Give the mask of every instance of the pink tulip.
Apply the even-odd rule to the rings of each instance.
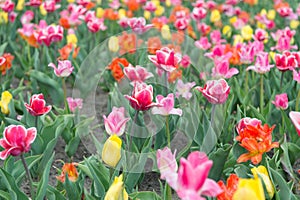
[[[225,103],[227,99],[230,92],[230,88],[227,83],[224,79],[220,79],[218,80],[213,80],[207,81],[203,88],[201,87],[196,87],[197,91],[198,89],[208,101],[213,104],[221,104]]]
[[[214,46],[211,52],[203,54],[206,56],[212,59],[213,60],[214,60],[215,65],[216,65],[221,62],[225,60],[226,60],[230,61],[229,60],[232,56],[232,52],[226,52],[225,50],[226,46],[222,44],[218,44]]]
[[[109,2],[109,7],[113,9],[117,10],[121,5],[119,1],[120,0],[113,0],[110,4]]]
[[[8,20],[12,23],[14,22],[17,16],[17,13],[15,12],[10,12],[8,16]]]
[[[242,45],[240,53],[239,51],[240,61],[245,64],[249,64],[253,62],[254,60],[255,55],[257,52],[256,53],[257,48],[256,50],[256,45],[254,45],[250,43],[248,45],[244,44],[245,45]]]
[[[50,63],[48,66],[54,69],[54,72],[57,77],[68,77],[72,72],[74,68],[71,63],[72,62],[68,60],[64,60],[62,61],[58,61],[58,66],[56,67],[54,63]]]
[[[157,67],[164,70],[164,71],[171,72],[176,69],[177,64],[180,62],[181,58],[180,54],[175,53],[173,49],[169,49],[168,47],[164,47],[159,50],[156,51],[156,55],[149,55],[148,57],[153,64]]]
[[[299,136],[300,136],[300,112],[292,111],[289,113],[289,116],[291,120],[294,125]]]
[[[96,18],[96,16],[95,11],[92,11],[90,10],[86,12],[84,17],[84,21],[87,23],[95,18]]]
[[[177,189],[177,174],[178,166],[177,164],[175,154],[176,156],[176,149],[173,155],[171,151],[168,147],[166,147],[162,150],[158,149],[156,155],[157,161],[157,165],[161,175],[160,177],[162,180],[166,180],[167,182],[172,188]]]
[[[167,116],[173,114],[173,115],[177,115],[181,116],[182,115],[182,111],[183,110],[174,108],[174,97],[173,93],[169,94],[165,98],[161,95],[157,95],[156,98],[156,102],[162,105],[163,106],[158,107],[154,107],[152,110],[152,114],[158,114],[163,116]]]
[[[29,104],[25,103],[24,104],[27,110],[31,115],[36,116],[40,116],[46,114],[51,111],[52,106],[46,106],[46,102],[45,102],[43,94],[42,93],[40,94],[31,95],[33,96],[30,98],[30,102]]]
[[[24,4],[27,5],[34,7],[38,7],[42,4],[42,0],[31,0],[28,2]]]
[[[276,54],[275,57],[275,62],[276,66],[279,70],[283,72],[288,70],[292,70],[296,68],[298,65],[298,63],[294,55],[289,52],[285,51],[282,55],[280,54]]]
[[[191,63],[190,57],[188,55],[184,55],[182,58],[181,63],[179,64],[181,64],[183,68],[187,68]]]
[[[215,78],[230,78],[235,75],[239,73],[239,70],[235,68],[233,68],[229,69],[229,61],[225,60],[221,62],[216,65],[212,70],[212,76]]]
[[[124,95],[125,98],[129,100],[130,105],[136,110],[140,111],[144,111],[148,110],[152,107],[156,106],[160,106],[160,104],[152,102],[153,100],[153,89],[152,85],[147,85],[146,83],[142,82],[135,82],[133,91],[131,96],[127,95]]]
[[[286,93],[281,94],[275,96],[275,101],[271,101],[273,102],[271,103],[275,105],[277,109],[281,109],[286,110],[288,107],[288,97]]]
[[[43,44],[43,42],[46,46],[50,46],[52,43],[61,41],[63,38],[63,27],[59,25],[53,25],[47,26],[47,25],[46,21],[42,20],[41,20],[37,29],[39,29],[34,32],[34,37],[36,38],[38,43]]]
[[[221,32],[219,30],[215,30],[210,33],[210,38],[213,44],[219,44],[223,42],[226,42],[226,40],[222,40],[221,37]]]
[[[110,135],[116,134],[118,136],[124,135],[123,134],[125,130],[126,124],[130,119],[131,118],[125,118],[125,111],[124,107],[116,108],[118,107],[113,107],[112,111],[107,117],[104,115],[103,114],[105,128],[107,133]]]
[[[135,18],[131,18],[127,20],[127,23],[130,28],[131,28],[134,33],[138,34],[142,34],[144,33],[153,27],[153,25],[151,24],[146,25],[146,21],[145,18],[141,17],[138,18],[134,17]]]
[[[134,84],[135,81],[142,82],[143,82],[147,79],[151,77],[153,77],[153,75],[152,73],[147,71],[147,69],[138,65],[135,67],[133,67],[130,63],[129,66],[124,68],[124,73],[130,81]]]
[[[108,29],[107,28],[104,23],[104,19],[102,18],[100,19],[96,17],[92,18],[91,17],[90,21],[87,22],[87,26],[90,32],[95,33],[99,31],[100,30],[104,31],[104,30]]]
[[[261,126],[261,120],[256,119],[258,118],[252,118],[247,117],[243,118],[237,123],[236,128],[237,133],[240,134],[241,131],[249,125],[253,126],[257,126],[259,123]]]
[[[210,44],[207,37],[201,37],[200,40],[195,41],[195,45],[196,47],[201,49],[203,50],[207,50],[212,47],[211,42]]]
[[[27,24],[32,20],[34,19],[34,12],[30,10],[26,10],[28,11],[25,11],[23,15],[22,15],[20,20],[23,25],[26,24]]]
[[[156,8],[157,9],[156,5],[152,2],[151,1],[147,1],[145,5],[143,7],[144,10],[151,12],[155,12]]]
[[[43,1],[43,6],[47,12],[53,12],[61,7],[61,6],[60,4],[56,4],[56,0],[48,0],[44,2]]]
[[[178,11],[174,14],[176,14],[176,19],[174,23],[175,28],[179,30],[183,30],[187,29],[187,28],[189,24],[189,20],[190,22],[189,16],[186,15],[185,11]]]
[[[1,1],[0,8],[2,8],[3,11],[9,13],[13,11],[15,6],[15,3],[10,0],[6,0],[3,4]]]
[[[36,137],[37,133],[37,131],[35,127],[30,128],[26,129],[24,126],[18,125],[11,125],[7,127],[6,127],[3,133],[3,139],[0,139],[0,144],[4,149],[4,150],[0,152],[0,159],[4,160],[10,155],[14,156],[18,156],[21,154],[29,151],[31,147],[31,145],[34,141]]]
[[[275,66],[274,65],[270,65],[269,62],[269,58],[268,53],[264,52],[262,52],[258,54],[256,58],[256,61],[254,66],[250,66],[245,70],[253,70],[258,73],[263,74],[269,71],[270,71],[271,68]]]
[[[201,7],[194,7],[192,12],[191,16],[194,20],[199,21],[205,18],[207,13],[207,10],[205,8]]]
[[[281,7],[276,10],[279,14],[281,17],[286,17],[290,16],[293,12],[292,8],[285,6],[283,7]]]
[[[69,97],[65,100],[67,100],[70,111],[73,112],[77,109],[75,108],[81,109],[83,104],[83,100],[80,98],[74,98],[76,99]]]
[[[182,158],[180,160],[180,166],[178,172],[178,179],[177,192],[178,196],[182,199],[191,200],[201,200],[206,199],[201,196],[206,196],[215,197],[222,192],[222,190],[217,183],[213,180],[208,178],[208,175],[213,163],[211,160],[209,160],[205,153],[197,151],[189,154],[188,159]]]
[[[192,93],[190,92],[191,88],[192,88],[197,84],[194,82],[189,82],[185,84],[183,82],[180,78],[177,83],[176,90],[177,88],[176,97],[177,99],[180,95],[181,96],[187,100],[188,100],[192,97]]]
[[[298,72],[295,70],[293,70],[293,80],[298,81],[296,82],[300,83],[300,71]]]

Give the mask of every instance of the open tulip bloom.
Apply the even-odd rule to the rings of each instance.
[[[32,95],[31,99],[29,104],[25,103],[24,104],[27,110],[31,115],[36,116],[40,116],[46,114],[51,111],[52,106],[46,106],[46,102],[45,102],[43,94],[34,94],[36,95]]]

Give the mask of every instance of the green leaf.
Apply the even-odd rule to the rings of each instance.
[[[2,198],[6,200],[11,200],[12,199],[9,193],[4,191],[0,191],[0,196],[2,200]]]
[[[81,140],[80,139],[79,137],[73,137],[66,146],[66,147],[65,151],[68,156],[68,157],[72,157],[76,152],[78,148],[78,144],[79,145]]]
[[[160,200],[162,199],[157,193],[148,191],[143,191],[141,192],[134,192],[130,194],[129,195],[130,198],[134,200],[139,200],[137,199],[146,200]]]
[[[52,199],[57,200],[66,200],[66,198],[57,190],[51,186],[49,185],[47,189],[47,194],[46,192],[47,199],[51,200],[50,199],[49,195],[50,196],[54,196],[54,198]]]
[[[0,50],[0,55],[4,55],[3,54],[8,43],[6,42],[2,44],[1,43]]]
[[[65,179],[64,185],[66,190],[68,199],[81,199],[81,196],[76,186],[76,183],[73,183],[73,182],[69,180],[68,175],[69,174],[66,174]]]

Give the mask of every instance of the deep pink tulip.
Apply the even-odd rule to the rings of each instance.
[[[190,22],[189,16],[186,15],[185,11],[177,11],[176,14],[176,19],[174,23],[175,28],[178,30],[183,30],[187,29],[187,28],[189,24],[189,20]]]
[[[0,152],[0,159],[4,160],[10,155],[14,156],[18,156],[21,154],[29,151],[31,147],[31,145],[34,141],[36,137],[37,133],[37,131],[35,127],[30,128],[26,129],[24,126],[18,125],[11,125],[7,127],[6,127],[3,133],[3,137],[0,141],[0,147],[1,145],[4,149],[4,150]]]
[[[215,78],[230,78],[235,75],[239,73],[239,70],[235,68],[229,68],[229,61],[225,60],[223,61],[222,61],[215,66],[212,70],[212,76]]]
[[[188,55],[184,55],[182,58],[181,62],[179,63],[181,64],[183,68],[186,68],[191,64],[191,60],[189,56]]]
[[[159,50],[156,51],[156,55],[149,55],[148,57],[153,64],[157,67],[164,70],[164,71],[171,72],[176,69],[176,65],[181,61],[181,57],[180,54],[176,53],[175,52],[173,49],[169,49],[168,47],[164,47]]]
[[[30,104],[24,103],[25,106],[27,110],[31,115],[36,116],[40,116],[46,114],[51,111],[52,105],[46,106],[46,102],[45,102],[43,94],[35,94],[34,96],[33,94],[30,100]]]
[[[218,80],[213,80],[207,81],[203,88],[201,87],[196,87],[197,91],[198,89],[208,101],[213,104],[221,104],[225,103],[227,99],[230,92],[230,88],[227,83],[224,79],[220,79]]]
[[[153,27],[153,25],[151,24],[147,24],[146,26],[146,22],[145,18],[141,17],[136,18],[136,17],[128,19],[127,18],[127,23],[130,28],[131,28],[134,33],[138,34],[142,34],[144,33]]]
[[[241,131],[249,125],[253,126],[257,126],[259,123],[261,126],[261,120],[256,119],[258,118],[252,118],[247,117],[243,118],[237,123],[236,128],[237,133],[240,134]]]
[[[124,95],[125,98],[129,100],[130,105],[136,110],[140,111],[144,111],[148,110],[152,107],[156,106],[160,106],[160,104],[152,102],[153,100],[153,89],[152,85],[147,85],[146,83],[142,82],[135,82],[133,91],[131,96],[127,95]]]
[[[203,7],[194,7],[192,12],[191,15],[191,16],[194,20],[199,21],[205,18],[207,13],[207,10]]]
[[[56,4],[56,0],[48,0],[43,2],[43,6],[47,12],[53,12],[61,7],[61,6],[60,4]]]
[[[250,66],[245,70],[252,70],[258,73],[263,74],[269,71],[270,71],[271,68],[275,66],[274,65],[270,65],[269,62],[269,57],[267,52],[262,52],[258,54],[256,58],[256,61],[254,66]]]
[[[80,98],[75,98],[69,97],[65,99],[67,100],[70,111],[73,112],[77,109],[75,108],[81,109],[83,104],[83,100]]]
[[[156,154],[157,164],[159,170],[161,175],[160,177],[162,180],[166,180],[169,185],[174,189],[177,189],[177,174],[178,166],[177,164],[175,154],[176,156],[176,149],[173,155],[171,151],[168,147],[166,147],[162,150],[158,149]]]
[[[275,57],[275,62],[277,69],[283,72],[288,70],[292,70],[299,66],[295,56],[291,53],[286,51],[282,54],[276,54]]]
[[[265,30],[261,29],[259,29],[259,28],[255,30],[254,39],[260,42],[262,42],[266,39],[268,39],[267,32]]]
[[[96,17],[92,18],[87,22],[87,24],[88,30],[93,33],[95,33],[99,31],[100,30],[104,31],[104,30],[108,29],[107,28],[104,23],[104,19],[103,18],[99,18]]]
[[[292,111],[289,113],[289,116],[291,120],[294,125],[299,136],[300,136],[300,112]]]
[[[6,0],[5,2],[0,4],[0,9],[1,7],[3,11],[8,13],[13,11],[15,6],[15,3],[10,0]]]
[[[31,0],[28,2],[24,4],[27,5],[34,7],[38,7],[42,4],[42,0]]]
[[[170,94],[168,94],[167,97],[163,97],[162,95],[157,95],[156,98],[156,102],[162,105],[163,106],[158,107],[154,107],[152,110],[152,114],[158,114],[163,116],[167,116],[173,114],[173,115],[177,115],[181,116],[182,114],[182,110],[178,108],[179,109],[174,108],[174,94],[172,93]]]
[[[277,109],[281,109],[286,110],[288,107],[288,97],[286,93],[281,94],[275,96],[275,101],[271,101],[273,102],[271,103],[275,105]]]
[[[219,30],[215,30],[210,33],[210,38],[213,44],[218,44],[226,42],[226,40],[221,39],[221,32]]]
[[[8,16],[8,20],[12,23],[14,23],[15,20],[17,16],[17,13],[15,12],[10,12]]]
[[[113,107],[112,112],[106,117],[104,114],[103,116],[105,128],[107,133],[110,135],[116,134],[118,136],[124,135],[123,134],[125,130],[126,124],[130,119],[131,118],[125,118],[125,109],[124,107],[116,108],[118,107]]]
[[[63,38],[63,27],[59,25],[51,25],[47,26],[47,23],[43,20],[41,20],[38,27],[37,26],[38,30],[34,32],[34,36],[37,40],[39,44],[43,44],[43,42],[46,46],[50,46],[52,43],[61,41]]]
[[[180,166],[178,172],[178,179],[177,192],[178,196],[182,199],[189,200],[201,200],[205,199],[203,196],[215,197],[222,192],[222,190],[217,183],[213,180],[208,178],[208,175],[213,163],[211,160],[209,160],[205,153],[197,151],[189,154],[188,159],[181,158],[180,162]]]
[[[58,61],[58,66],[56,67],[54,63],[50,63],[48,66],[54,69],[54,72],[57,77],[68,77],[72,72],[74,68],[71,63],[72,62],[68,60],[64,60],[62,61]]]
[[[135,81],[142,82],[143,82],[147,79],[151,77],[153,77],[153,75],[152,73],[147,71],[147,69],[138,65],[135,67],[133,67],[130,63],[129,66],[124,68],[124,73],[129,80],[134,83]]]
[[[202,37],[198,40],[194,42],[196,43],[194,43],[196,47],[200,49],[207,50],[212,46],[207,37]]]
[[[151,1],[147,1],[145,5],[144,4],[143,9],[148,11],[151,12],[155,12],[156,8],[157,9],[156,5],[152,2]]]
[[[279,14],[281,17],[286,17],[290,16],[293,12],[292,8],[285,6],[283,7],[281,7],[276,10]]]
[[[190,92],[191,88],[192,88],[197,84],[194,82],[189,82],[185,84],[180,78],[177,83],[176,90],[177,90],[176,94],[176,98],[179,98],[177,97],[181,96],[187,100],[188,100],[192,97],[192,93]]]

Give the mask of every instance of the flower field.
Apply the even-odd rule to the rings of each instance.
[[[126,0],[1,0],[0,5],[0,80],[1,84],[0,119],[0,199],[11,200],[42,199],[57,200],[72,199],[135,200],[170,200],[174,199],[191,200],[215,199],[220,200],[300,200],[300,129],[300,20],[300,3],[295,0]],[[147,181],[148,175],[157,175],[156,186],[145,192],[143,185]],[[89,153],[83,155],[82,148]]]

